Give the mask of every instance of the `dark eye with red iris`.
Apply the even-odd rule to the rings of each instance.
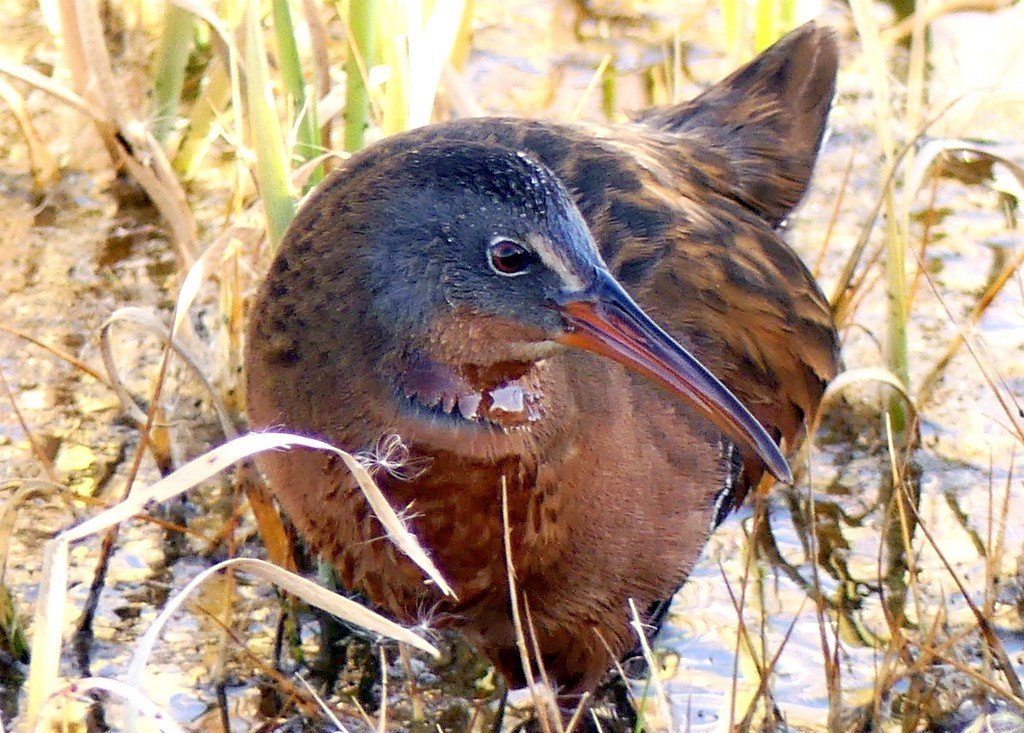
[[[489,249],[489,259],[491,267],[496,273],[507,276],[513,276],[526,273],[536,261],[536,254],[515,241],[501,239],[492,243]]]

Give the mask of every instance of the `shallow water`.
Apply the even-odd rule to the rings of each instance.
[[[879,705],[886,728],[896,729],[918,678],[898,674],[884,683],[890,630],[883,599],[899,589],[879,581],[887,508],[879,500],[889,469],[876,386],[862,383],[828,414],[796,488],[772,492],[765,507],[778,557],[759,550],[748,564],[757,512],[748,507],[717,531],[676,602],[659,642],[674,729],[719,730],[729,721],[741,721],[760,681],[755,660],[776,658],[770,688],[784,730],[826,730],[829,707],[822,646],[837,646],[844,720],[855,729],[859,706]],[[970,352],[961,348],[922,414],[922,447],[913,458],[920,471],[920,524],[913,540],[908,636],[942,652],[930,660],[912,643],[910,655],[927,662],[920,677],[938,690],[930,723],[965,704],[974,715],[985,705],[969,699],[980,686],[963,671],[986,668],[974,618],[929,535],[977,605],[985,606],[987,573],[994,575],[987,614],[1019,675],[1024,669],[1019,562],[1024,535],[1024,506],[1009,419]],[[0,217],[7,229],[0,236],[0,321],[98,367],[97,328],[120,305],[150,305],[167,315],[173,290],[173,255],[148,211],[116,211],[103,152],[82,120],[42,99],[31,98],[33,118],[66,171],[42,201],[31,189],[21,137],[10,118],[0,115]],[[569,9],[549,10],[544,3],[480,3],[468,81],[481,106],[491,112],[549,117],[601,119],[599,94],[578,105],[600,56],[614,49],[622,75],[614,104],[624,112],[644,106],[644,85],[636,70],[660,61],[669,52],[651,42],[675,16],[692,39],[707,32],[703,11],[652,5],[643,23],[587,19],[581,27],[594,38],[583,44],[574,39]],[[107,387],[13,335],[0,331],[0,369],[55,478],[80,493],[105,497],[124,481],[137,438]],[[913,299],[910,332],[912,384],[918,384],[964,319],[997,265],[1021,246],[1019,231],[1008,228],[994,191],[942,178],[934,188],[934,207],[946,213],[932,225],[925,261],[942,301],[921,281]],[[877,197],[881,167],[865,75],[854,44],[847,42],[833,122],[812,192],[791,225],[791,241],[809,263],[817,261],[836,197],[846,191],[819,273],[828,294]],[[170,594],[207,565],[202,542],[174,543],[154,524],[134,522],[123,527],[95,626],[92,673],[121,675],[136,641]],[[220,647],[213,623],[203,613],[181,613],[169,627],[148,670],[147,692],[173,718],[196,730],[215,720],[211,670]],[[1024,386],[1024,289],[1014,277],[972,333],[979,360],[1012,399]],[[20,509],[4,576],[25,619],[36,596],[41,541],[72,519],[54,500],[36,500]],[[957,20],[942,25],[943,55],[936,67],[936,98],[952,98],[968,80],[979,88],[1015,76],[987,56],[983,69],[970,66],[979,53],[957,43]],[[178,456],[197,454],[215,435],[210,408],[190,379],[174,371],[170,411]],[[860,301],[843,335],[847,368],[880,365],[885,300],[877,282]],[[236,607],[249,654],[269,664],[277,613],[271,590],[243,581]],[[8,399],[0,400],[0,481],[47,476]],[[989,99],[970,117],[960,110],[943,134],[1010,140],[1021,108]],[[29,53],[39,63],[56,61],[37,11],[7,0],[12,32],[3,35],[12,53]],[[262,720],[250,657],[231,655],[228,696],[236,728],[249,729]],[[145,394],[160,353],[156,339],[127,330],[118,339],[118,362],[127,364],[134,393]],[[176,507],[177,517],[202,531],[233,513],[232,492],[216,484]],[[83,604],[99,543],[92,539],[73,548],[68,630]],[[1013,33],[1022,11],[1000,16],[970,16],[973,37]],[[705,81],[727,70],[721,58],[696,44],[687,57],[694,76]],[[217,190],[203,205],[204,226],[217,230]],[[735,596],[741,595],[749,642],[738,644]],[[249,519],[241,519],[246,552],[259,552]],[[470,665],[457,694],[469,696],[479,667]],[[815,588],[827,607],[824,635],[816,610]],[[433,710],[445,709],[444,692],[427,691]],[[159,475],[147,459],[140,480],[150,483]],[[307,651],[315,648],[307,626],[302,639]],[[6,723],[15,708],[7,701],[0,715]],[[930,193],[925,190],[914,210],[923,211]],[[5,485],[0,496],[8,501],[15,487]],[[818,550],[808,552],[812,525]],[[869,250],[882,239],[876,225]],[[200,326],[215,310],[195,315]],[[62,672],[77,673],[70,657]]]

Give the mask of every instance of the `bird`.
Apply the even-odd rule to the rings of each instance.
[[[251,303],[245,360],[248,417],[252,430],[289,430],[368,456],[378,486],[426,548],[455,592],[447,597],[393,546],[343,463],[325,454],[301,449],[263,453],[258,461],[279,504],[316,551],[333,565],[342,584],[400,622],[457,629],[513,687],[530,685],[519,651],[512,611],[529,607],[529,637],[560,702],[570,704],[590,692],[637,642],[628,611],[632,600],[649,623],[684,581],[712,531],[765,476],[792,480],[784,451],[796,443],[839,367],[839,340],[828,303],[806,266],[782,238],[782,229],[809,186],[834,94],[839,54],[834,31],[812,20],[688,102],[649,109],[625,124],[564,123],[511,117],[466,118],[429,125],[382,139],[345,160],[301,205]],[[504,491],[510,556],[505,559]],[[515,576],[516,598],[510,594],[508,564]]]

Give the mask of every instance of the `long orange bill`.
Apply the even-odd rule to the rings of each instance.
[[[780,481],[791,482],[792,476],[788,463],[777,445],[757,420],[731,392],[693,356],[682,347],[647,315],[610,275],[602,274],[595,285],[585,291],[566,295],[557,306],[571,328],[557,341],[607,357],[648,378],[686,401],[742,447],[752,450],[760,457],[768,471]]]

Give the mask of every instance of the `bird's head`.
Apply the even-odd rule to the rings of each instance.
[[[373,221],[362,224],[365,249],[368,307],[377,326],[390,332],[381,338],[408,345],[418,354],[444,354],[460,363],[456,367],[537,362],[569,346],[600,354],[653,381],[689,404],[740,445],[757,454],[771,473],[786,481],[790,475],[787,463],[773,440],[739,400],[695,358],[645,314],[610,273],[571,195],[549,169],[525,154],[494,145],[435,141],[396,153],[385,162],[386,176],[376,170],[372,181],[351,182],[360,200],[374,209]],[[356,160],[351,175],[358,177],[360,164]]]

